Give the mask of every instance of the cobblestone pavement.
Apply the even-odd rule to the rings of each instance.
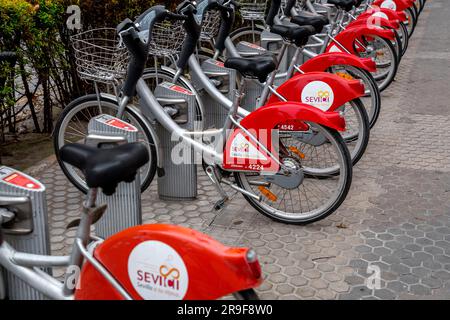
[[[214,188],[203,174],[198,177],[199,195],[195,202],[167,202],[158,200],[155,184],[143,196],[144,219],[148,223],[163,222],[187,226],[203,231],[230,245],[241,245],[253,247],[259,255],[265,278],[264,284],[257,290],[263,299],[367,299],[450,298],[450,128],[450,110],[447,97],[450,93],[449,77],[450,63],[450,39],[448,35],[450,8],[445,0],[429,0],[422,15],[408,51],[402,62],[396,82],[383,94],[383,110],[377,127],[373,130],[369,149],[361,162],[354,170],[354,182],[348,198],[342,207],[326,220],[304,227],[278,224],[260,215],[239,195],[235,195],[230,205],[220,213],[212,211],[212,205],[219,198]],[[79,213],[81,196],[66,180],[56,164],[40,175],[41,180],[48,185],[48,198],[51,216],[52,249],[58,253],[66,253],[69,244],[73,242],[74,231],[65,232],[65,226]],[[365,283],[370,271],[369,266],[378,266],[381,271],[381,290],[369,290]]]

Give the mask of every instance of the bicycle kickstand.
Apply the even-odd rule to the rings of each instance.
[[[206,168],[206,172],[208,176],[213,183],[217,190],[221,196],[221,199],[216,202],[214,206],[214,210],[218,211],[224,208],[227,202],[230,200],[228,195],[221,185],[219,175],[216,170],[213,166],[209,166]]]

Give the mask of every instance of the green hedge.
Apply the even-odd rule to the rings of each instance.
[[[0,51],[16,51],[19,57],[18,64],[14,71],[13,78],[20,79],[20,87],[15,88],[13,83],[8,83],[5,88],[0,88],[0,128],[2,135],[6,127],[11,132],[15,132],[15,122],[14,101],[11,100],[12,92],[17,91],[26,98],[26,104],[21,108],[30,108],[32,113],[36,131],[50,133],[53,128],[54,109],[62,108],[75,98],[91,90],[91,86],[79,80],[77,75],[69,39],[73,31],[67,29],[66,22],[70,15],[66,13],[68,5],[78,5],[81,9],[81,21],[83,29],[102,27],[114,27],[127,17],[133,19],[150,7],[156,4],[163,4],[172,10],[181,1],[137,0],[0,0]],[[35,104],[36,96],[39,96],[38,102],[44,106],[42,111],[44,122],[38,121],[38,114]],[[11,71],[3,65],[0,69],[0,78],[10,75]]]
[[[69,39],[72,31],[66,29],[66,23],[68,16],[65,11],[69,5],[79,5],[82,13],[82,23],[83,29],[87,29],[106,26],[114,27],[127,17],[133,18],[157,2],[172,8],[175,2],[171,1],[139,0],[85,0],[81,1],[77,0],[0,0],[0,51],[16,51],[19,57],[18,65],[13,72],[13,77],[21,80],[21,88],[15,88],[13,83],[8,82],[6,86],[0,89],[0,128],[2,135],[5,129],[11,132],[15,131],[15,122],[14,102],[11,98],[14,91],[18,91],[26,97],[26,103],[24,107],[31,109],[35,126],[35,131],[51,133],[53,126],[54,107],[61,108],[75,98],[83,94],[90,88],[78,79],[70,46]],[[38,119],[35,103],[36,93],[41,97],[38,103],[43,104],[43,125]],[[0,79],[7,76],[11,78],[11,70],[4,65],[0,65]]]

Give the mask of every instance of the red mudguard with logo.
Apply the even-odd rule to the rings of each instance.
[[[365,88],[361,81],[357,80],[346,80],[334,74],[321,72],[312,72],[304,74],[296,75],[277,88],[277,92],[288,101],[296,101],[310,105],[324,111],[334,111],[348,102],[360,97],[364,96]],[[272,95],[269,99],[268,103],[273,103],[281,101],[276,95]]]
[[[372,5],[374,6],[378,6],[382,8],[387,8],[393,10],[399,11],[403,11],[413,6],[414,4],[414,0],[375,0]]]
[[[230,135],[225,146],[223,168],[232,171],[246,171],[272,173],[277,173],[280,169],[277,152],[279,139],[278,138],[278,131],[293,131],[297,132],[306,131],[310,129],[306,122],[316,123],[339,131],[345,131],[345,119],[337,112],[325,112],[317,108],[302,103],[289,101],[291,102],[280,102],[269,104],[256,110],[242,120],[240,123],[245,130],[239,128],[234,130]],[[248,133],[250,133],[263,145],[261,146],[249,137]],[[272,153],[273,158],[266,152]]]
[[[371,16],[376,15],[383,17],[387,17],[390,21],[400,21],[405,22],[408,20],[406,15],[404,12],[396,11],[390,9],[384,8],[378,8],[374,9],[370,9],[358,16],[358,18],[363,18]]]
[[[395,35],[393,30],[388,30],[380,28],[370,28],[366,26],[355,26],[346,29],[340,33],[335,37],[336,41],[340,43],[339,46],[336,42],[331,42],[326,51],[329,52],[343,52],[341,45],[352,54],[356,54],[355,45],[356,39],[360,39],[366,37],[376,36],[390,40],[395,40]]]
[[[247,261],[248,248],[233,248],[225,246],[210,237],[194,230],[172,225],[145,225],[128,229],[113,236],[102,243],[95,250],[94,255],[122,286],[133,299],[140,300],[193,300],[216,299],[240,291],[257,287],[262,281],[260,265],[258,261]],[[75,299],[82,300],[117,300],[124,299],[119,293],[88,261],[82,270],[79,284],[75,294]]]
[[[319,55],[307,61],[302,65],[300,67],[301,70],[306,73],[313,72],[324,72],[333,66],[344,65],[348,65],[362,69],[363,69],[369,72],[376,72],[376,63],[372,59],[366,58],[360,58],[354,55],[342,52],[328,52]]]
[[[388,28],[396,30],[400,28],[400,24],[398,20],[389,20],[385,18],[378,16],[366,16],[362,17],[359,17],[348,25],[347,28],[364,25],[369,27],[370,28],[371,26],[376,28],[379,27]]]

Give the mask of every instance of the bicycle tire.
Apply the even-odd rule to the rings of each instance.
[[[86,108],[94,107],[98,106],[97,94],[83,96],[73,101],[65,108],[56,122],[53,138],[54,147],[57,160],[64,174],[73,185],[82,192],[86,194],[88,189],[87,186],[82,178],[74,176],[74,169],[62,161],[60,157],[59,151],[63,145],[62,140],[65,136],[61,136],[61,131],[66,121],[70,121],[70,119],[65,119],[71,116],[71,112],[80,106],[86,105]],[[125,114],[130,115],[136,121],[146,138],[149,144],[149,153],[150,157],[149,166],[149,170],[141,178],[141,193],[149,187],[153,180],[156,173],[157,165],[157,154],[153,138],[151,133],[147,128],[146,124],[142,122],[140,117],[132,108],[126,107]],[[103,105],[109,104],[111,106],[115,105],[118,109],[117,101],[114,99],[106,97],[102,95],[100,99]]]
[[[243,193],[244,198],[249,202],[249,204],[259,212],[272,220],[283,223],[297,225],[307,225],[326,218],[337,210],[345,200],[351,187],[353,171],[353,168],[350,154],[344,141],[339,133],[335,130],[318,125],[317,126],[322,128],[328,132],[329,137],[332,137],[340,155],[342,157],[343,165],[340,174],[342,174],[344,180],[337,196],[327,208],[320,213],[310,218],[289,218],[280,216],[268,211],[267,209],[263,208],[259,201]],[[248,184],[247,178],[244,178],[246,173],[238,172],[234,173],[236,184],[241,188],[252,193],[252,191]],[[325,177],[318,177],[319,180]]]
[[[249,289],[245,290],[239,291],[233,294],[234,297],[238,300],[255,300],[253,301],[260,300],[260,299],[258,295],[254,289]]]

